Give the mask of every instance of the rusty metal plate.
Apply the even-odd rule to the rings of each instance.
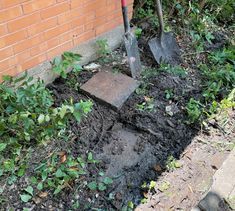
[[[86,93],[93,97],[106,103],[117,109],[120,109],[124,103],[135,90],[138,86],[138,82],[136,81],[132,78],[123,74],[119,73],[113,73],[109,71],[101,71],[95,75],[83,85],[81,86],[81,90]]]

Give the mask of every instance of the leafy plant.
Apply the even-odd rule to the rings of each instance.
[[[74,180],[79,178],[81,176],[86,174],[86,162],[80,157],[76,158],[70,155],[68,155],[64,152],[60,152],[62,153],[56,153],[52,154],[48,161],[46,160],[42,161],[40,165],[35,169],[36,175],[37,176],[33,178],[33,183],[37,182],[37,189],[41,191],[45,189],[52,189],[54,194],[57,194],[63,189],[70,186],[70,184],[74,182]]]
[[[190,123],[194,123],[199,120],[203,113],[202,107],[203,108],[202,104],[198,101],[192,98],[191,98],[186,107],[186,110],[188,115],[189,121]]]
[[[90,190],[95,191],[97,190],[102,191],[106,190],[108,185],[112,184],[113,182],[113,180],[112,179],[108,177],[103,177],[105,178],[101,178],[101,180],[99,182],[93,181],[89,183],[87,184],[89,185],[87,185]]]
[[[174,90],[170,89],[166,89],[168,90],[165,90],[165,98],[168,100],[173,99],[174,95]]]
[[[110,60],[106,57],[109,55],[110,55],[111,51],[109,47],[108,42],[106,39],[100,39],[102,40],[98,40],[96,41],[97,53],[98,57],[102,60],[100,61],[107,62]]]
[[[16,180],[17,176],[23,176],[25,171],[27,168],[27,161],[29,154],[27,149],[32,145],[58,137],[61,131],[62,131],[66,128],[68,120],[74,118],[78,121],[91,110],[92,102],[88,101],[86,102],[81,100],[80,102],[74,104],[72,99],[70,102],[66,102],[59,107],[54,107],[53,104],[54,104],[51,92],[46,88],[44,83],[39,79],[35,81],[30,77],[26,80],[27,74],[25,74],[22,78],[14,79],[10,77],[5,77],[6,81],[2,84],[0,84],[0,134],[1,138],[0,143],[0,148],[1,152],[0,157],[1,162],[0,167],[0,175],[7,173],[11,174],[8,179],[8,183],[11,184]],[[23,147],[25,153],[22,154]],[[15,88],[16,84],[19,85]]]
[[[169,156],[166,162],[166,166],[167,170],[174,170],[181,167],[182,165],[178,162],[180,161],[177,161],[172,155],[170,156]]]
[[[180,66],[172,66],[168,64],[161,64],[161,66],[159,70],[159,71],[171,73],[171,74],[179,76],[184,78],[185,77],[187,76],[187,73],[185,69]]]
[[[140,38],[142,34],[142,29],[140,28],[136,28],[135,30],[135,34],[137,38]]]
[[[141,103],[136,105],[137,110],[148,111],[150,112],[154,110],[154,99],[149,97],[145,97],[147,96],[143,97],[145,98],[145,101]]]
[[[81,55],[75,53],[69,52],[64,52],[61,57],[62,58],[57,57],[53,60],[52,65],[52,71],[57,74],[61,76],[63,78],[67,78],[67,73],[69,69],[71,69],[75,72],[77,72],[81,71],[82,67],[77,63],[81,60]]]

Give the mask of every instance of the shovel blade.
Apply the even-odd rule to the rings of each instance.
[[[135,36],[130,32],[124,35],[124,41],[129,63],[131,71],[131,74],[134,79],[138,78],[140,75],[142,67],[141,64],[139,52],[138,45],[138,43]]]
[[[153,55],[158,64],[165,63],[167,63],[173,65],[177,65],[181,63],[182,61],[180,55],[180,49],[173,35],[173,33],[169,32],[165,33],[164,31],[161,36],[162,37],[156,37],[152,39],[148,42],[148,44]]]

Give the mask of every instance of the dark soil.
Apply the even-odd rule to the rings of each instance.
[[[194,55],[188,64],[186,58],[183,66],[188,68],[187,76],[183,77],[165,72],[151,74],[144,82],[147,86],[144,94],[134,93],[125,104],[120,111],[115,111],[107,106],[95,101],[91,113],[78,124],[72,120],[69,125],[69,139],[66,143],[55,140],[47,143],[47,147],[40,146],[33,150],[33,159],[31,163],[32,171],[38,162],[56,149],[69,151],[74,155],[85,156],[90,150],[101,163],[89,168],[89,176],[83,179],[73,186],[64,190],[57,198],[51,193],[45,198],[35,197],[33,201],[22,205],[18,197],[20,188],[27,182],[27,176],[9,188],[7,202],[2,210],[10,210],[10,208],[21,210],[25,207],[35,210],[121,210],[130,201],[137,205],[148,194],[148,202],[137,209],[144,210],[166,210],[170,209],[175,210],[189,210],[197,203],[208,188],[207,183],[198,192],[195,187],[200,184],[201,179],[206,177],[210,179],[216,169],[225,158],[227,153],[222,153],[211,144],[199,142],[207,140],[226,138],[228,145],[234,134],[234,129],[228,134],[223,134],[217,127],[202,132],[200,126],[187,124],[187,118],[185,110],[185,106],[191,97],[199,98],[201,92],[200,83],[200,77],[195,68]],[[65,100],[72,98],[76,101],[90,98],[74,88],[76,83],[82,84],[91,78],[94,72],[83,71],[78,76],[72,74],[65,80],[60,78],[48,86],[55,96],[55,104],[59,105]],[[89,191],[85,184],[95,179],[100,171],[104,171],[106,176],[113,178],[114,182],[105,192]],[[166,180],[173,184],[169,190],[171,193],[180,192],[181,196],[177,198],[175,193],[173,198],[169,199],[170,193],[166,194],[156,189],[151,192],[140,187],[145,182],[149,182],[153,180],[160,184]],[[115,53],[119,56],[119,60],[109,64],[110,69],[120,70],[124,72],[128,69],[121,48]],[[168,156],[173,156],[183,164],[183,168],[172,171],[166,168]],[[152,97],[154,106],[152,110],[138,110],[136,105],[145,101],[146,97]],[[157,67],[150,54],[146,53],[142,55],[143,65],[150,67]],[[190,49],[184,48],[186,40],[182,38],[178,40],[184,53],[190,53]],[[213,164],[206,160],[211,160],[212,155],[218,155],[218,164]],[[166,98],[166,90],[172,90],[174,95],[170,100]],[[81,206],[75,209],[71,206],[78,200]],[[146,46],[146,40],[141,40],[141,45]],[[203,60],[206,55],[201,55],[199,59]],[[205,161],[207,165],[197,165]],[[148,52],[143,47],[141,52]],[[190,182],[190,188],[186,191],[185,187],[189,187]],[[228,149],[227,145],[221,149]]]

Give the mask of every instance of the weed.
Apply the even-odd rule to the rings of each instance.
[[[174,98],[174,90],[172,89],[169,89],[165,90],[165,97],[168,101],[169,100]]]
[[[59,107],[55,107],[51,92],[46,88],[44,83],[39,79],[33,82],[33,78],[29,77],[27,80],[27,72],[25,75],[17,80],[10,77],[4,77],[6,81],[2,84],[0,84],[0,133],[1,137],[0,144],[0,158],[1,162],[0,167],[0,176],[7,176],[7,183],[10,185],[16,181],[18,177],[23,177],[28,167],[28,161],[31,157],[30,148],[31,145],[47,141],[53,138],[57,138],[67,126],[67,121],[74,118],[79,122],[91,109],[92,103],[89,101],[85,102],[81,100],[80,102],[74,104],[72,98],[69,102],[65,102]]]
[[[194,123],[198,121],[202,116],[203,112],[202,110],[203,106],[200,102],[192,98],[191,98],[186,107],[187,114],[189,119],[189,123]]]
[[[140,38],[142,34],[142,29],[140,28],[136,28],[135,30],[135,34],[137,38]]]
[[[85,170],[88,162],[84,161],[81,157],[76,157],[76,158],[70,155],[69,154],[68,156],[66,152],[59,152],[61,153],[56,153],[52,154],[50,158],[43,161],[41,163],[35,170],[37,176],[30,179],[33,184],[37,184],[37,189],[41,191],[47,189],[53,190],[53,194],[57,194],[63,189],[70,186],[70,184],[74,182],[74,180],[79,178],[81,176],[86,174]]]
[[[172,170],[171,171],[181,167],[182,165],[178,162],[180,161],[177,161],[172,155],[170,156],[169,156],[166,162],[166,167],[168,171]]]
[[[166,181],[164,181],[160,186],[158,189],[162,192],[164,192],[170,188],[170,182]]]
[[[185,77],[187,76],[187,73],[185,69],[179,66],[172,66],[168,64],[161,64],[161,66],[159,70],[159,71],[164,72],[170,73],[174,75],[176,75],[184,78]]]
[[[111,60],[107,57],[111,54],[111,51],[109,47],[108,42],[106,39],[101,39],[103,40],[97,40],[96,42],[97,54],[100,59],[100,62],[105,63],[109,62]]]
[[[146,96],[144,97],[145,101],[141,103],[136,105],[137,110],[146,111],[150,112],[154,111],[154,99],[150,97],[146,97]]]
[[[67,73],[71,68],[74,72],[78,72],[81,71],[82,67],[78,64],[78,60],[79,62],[81,58],[81,55],[70,52],[64,52],[61,57],[62,58],[57,57],[53,60],[52,65],[52,71],[57,74],[61,76],[63,78],[67,78]]]

